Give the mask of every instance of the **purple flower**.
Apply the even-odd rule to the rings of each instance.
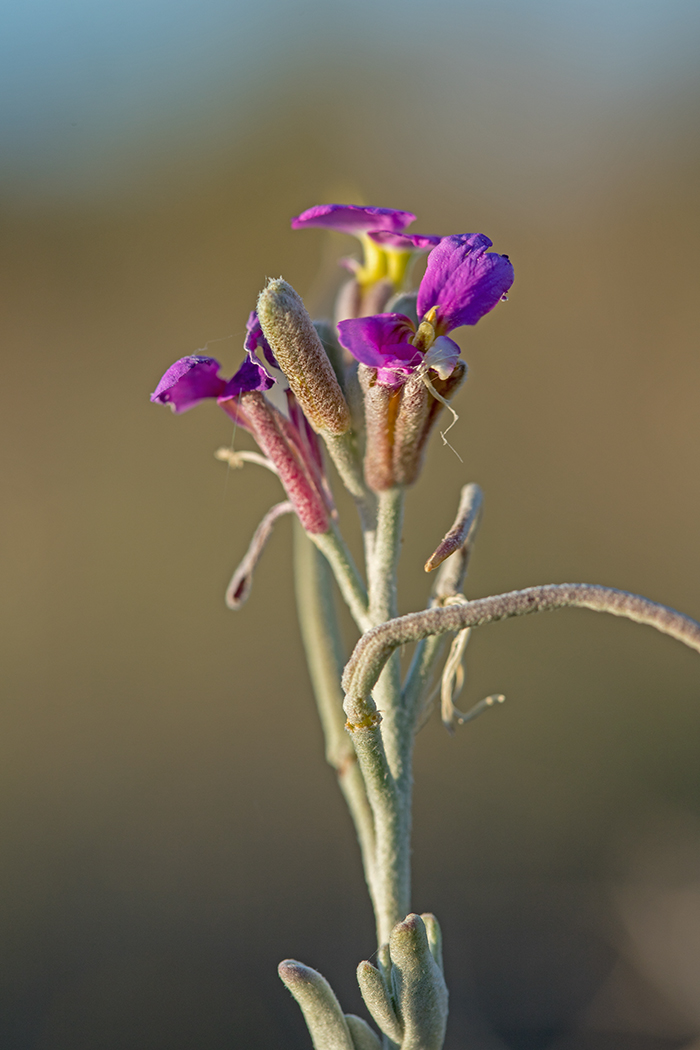
[[[411,341],[416,332],[410,319],[400,314],[388,313],[339,322],[338,327],[340,342],[357,360],[366,365],[378,369],[378,382],[387,386],[396,386],[401,384],[423,360],[423,356]]]
[[[419,288],[417,306],[419,316],[426,317],[435,309],[434,326],[439,335],[463,325],[474,325],[499,302],[513,283],[514,273],[508,256],[486,251],[493,243],[485,234],[471,234],[447,236],[430,254],[425,274]]]
[[[242,393],[254,391],[266,392],[275,384],[276,380],[268,374],[266,370],[252,353],[248,353],[241,366],[231,379],[226,384],[224,389],[218,397],[219,403],[232,400]]]
[[[246,326],[246,337],[244,343],[245,350],[248,351],[249,355],[253,355],[257,349],[261,349],[265,358],[270,366],[279,370],[279,365],[275,358],[274,354],[262,330],[258,316],[257,311],[253,310],[250,314]]]
[[[152,402],[170,405],[172,411],[179,413],[187,410],[206,398],[217,398],[223,393],[227,382],[217,374],[220,367],[218,360],[202,355],[191,355],[182,358],[174,363],[164,374],[150,398]]]
[[[336,204],[314,206],[291,220],[292,229],[300,229],[308,227],[322,227],[357,236],[378,230],[399,232],[415,220],[416,216],[412,213],[393,209]]]
[[[373,231],[369,231],[368,235],[370,239],[384,248],[399,251],[430,251],[439,244],[442,238],[436,235],[423,235],[399,233],[384,229]]]
[[[182,412],[207,399],[216,399],[228,416],[252,433],[261,449],[274,465],[282,483],[305,529],[312,533],[327,532],[334,507],[324,472],[322,455],[316,434],[310,427],[291,390],[287,391],[290,408],[290,419],[286,417],[263,396],[276,382],[257,359],[254,350],[263,344],[255,332],[256,315],[251,314],[248,327],[248,339],[256,345],[248,348],[242,365],[228,382],[218,375],[219,363],[215,359],[199,355],[182,358],[167,370],[151,397],[151,401],[170,405],[175,412]]]
[[[459,346],[445,334],[460,325],[473,325],[501,300],[513,282],[513,268],[508,257],[485,251],[493,243],[482,234],[465,234],[443,238],[431,252],[417,298],[418,315],[422,320],[416,329],[411,321],[402,314],[381,314],[342,321],[338,324],[339,339],[342,345],[362,363],[378,369],[377,381],[382,385],[397,386],[419,366],[434,369],[441,378],[447,378],[453,370],[460,352]]]
[[[276,381],[271,377],[253,354],[249,352],[240,368],[228,382],[218,375],[220,365],[217,360],[203,355],[190,355],[176,361],[164,374],[150,398],[152,402],[168,404],[175,413],[185,412],[207,398],[215,398],[222,402],[234,398],[242,392],[269,390]]]
[[[393,292],[398,292],[406,283],[411,264],[417,253],[432,250],[440,241],[440,236],[407,234],[403,230],[417,218],[413,213],[392,209],[335,204],[312,207],[292,220],[292,228],[297,229],[309,226],[329,228],[355,236],[360,240],[363,250],[363,262],[349,257],[340,262],[353,273],[355,283],[351,295],[356,301],[342,305],[341,315],[354,317],[381,308],[388,300]],[[379,288],[378,299],[370,290]]]

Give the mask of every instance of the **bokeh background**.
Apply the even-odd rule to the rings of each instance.
[[[541,583],[585,579],[642,593],[700,617],[698,361],[700,9],[692,0],[431,0],[358,0],[352,5],[316,0],[37,0],[4,8],[0,53],[3,479],[0,1045],[8,1050],[212,1050],[310,1046],[297,1008],[275,975],[277,961],[294,955],[326,973],[348,1011],[362,1012],[353,968],[372,951],[373,926],[351,829],[323,751],[294,622],[288,520],[277,527],[244,612],[227,612],[222,591],[260,516],[278,496],[274,480],[253,468],[229,474],[211,453],[234,436],[225,416],[209,405],[176,419],[147,398],[171,361],[208,345],[229,375],[239,362],[245,321],[266,276],[284,275],[322,312],[340,276],[333,260],[353,245],[319,231],[291,233],[288,218],[316,202],[352,200],[416,211],[421,232],[485,231],[514,261],[517,278],[509,301],[460,339],[471,370],[451,437],[464,462],[434,442],[421,483],[410,496],[402,565],[401,610],[422,606],[429,586],[420,566],[452,519],[460,484],[475,479],[485,488],[486,512],[467,588],[475,596]],[[698,656],[650,630],[579,610],[487,627],[471,641],[466,702],[502,690],[508,702],[450,739],[434,718],[417,743],[414,907],[437,912],[444,929],[452,1010],[447,1049],[658,1050],[685,1045],[700,1031],[700,711]]]

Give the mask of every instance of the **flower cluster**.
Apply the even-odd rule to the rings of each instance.
[[[358,237],[363,249],[362,260],[342,260],[353,276],[340,292],[336,327],[327,326],[324,346],[297,293],[284,280],[270,281],[248,319],[244,362],[229,381],[221,377],[217,360],[197,354],[182,358],[167,370],[150,399],[181,413],[205,399],[214,399],[236,423],[250,431],[278,475],[305,529],[313,535],[330,530],[334,511],[324,467],[320,434],[348,484],[348,441],[355,450],[364,434],[364,475],[359,483],[377,491],[410,484],[417,478],[428,438],[437,418],[466,375],[458,344],[447,335],[458,327],[475,324],[505,296],[514,278],[509,257],[488,251],[493,244],[484,234],[472,233],[442,237],[407,233],[406,229],[415,219],[413,213],[392,209],[333,204],[313,207],[292,220],[292,228],[322,227]],[[427,267],[416,294],[406,291],[413,259],[428,252]],[[266,395],[276,383],[281,383],[286,395],[287,412],[280,411]],[[359,413],[348,391],[359,388],[362,392],[362,419]],[[384,309],[393,305],[403,308],[400,313]],[[357,485],[347,484],[357,497]]]

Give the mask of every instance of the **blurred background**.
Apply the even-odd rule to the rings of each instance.
[[[400,598],[403,612],[424,605],[429,583],[420,567],[453,518],[459,486],[474,479],[485,489],[485,515],[467,586],[471,597],[542,583],[585,580],[643,593],[700,618],[698,357],[700,9],[693,0],[431,0],[356,0],[353,6],[319,0],[31,0],[4,8],[0,55],[0,206],[2,277],[3,620],[0,1046],[13,1050],[212,1050],[310,1046],[299,1012],[275,974],[279,959],[297,956],[329,977],[347,1011],[363,1012],[353,970],[373,949],[373,927],[353,835],[323,748],[299,646],[290,581],[291,523],[279,523],[243,612],[226,611],[222,592],[261,515],[279,496],[274,479],[253,467],[229,474],[212,452],[233,439],[228,419],[209,404],[176,418],[147,399],[170,362],[207,345],[229,375],[239,363],[245,321],[266,276],[284,275],[321,312],[340,277],[334,261],[354,244],[321,231],[290,232],[289,217],[316,203],[350,200],[416,211],[419,233],[486,232],[515,263],[511,300],[459,338],[470,369],[451,438],[464,463],[435,440],[421,481],[409,499]],[[508,702],[450,738],[433,718],[417,742],[414,908],[435,911],[443,925],[452,1010],[447,1049],[659,1050],[687,1045],[700,1031],[700,708],[697,655],[648,629],[580,610],[486,627],[471,640],[465,704],[504,691]],[[347,532],[354,532],[353,509],[341,505]]]

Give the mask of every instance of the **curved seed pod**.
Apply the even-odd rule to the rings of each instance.
[[[383,976],[380,971],[367,961],[362,961],[357,968],[357,977],[361,992],[367,1008],[380,1029],[394,1042],[401,1046],[403,1038],[403,1026],[398,1018],[388,989]]]
[[[335,435],[345,434],[350,428],[350,415],[348,406],[321,340],[299,295],[287,282],[280,278],[270,281],[258,298],[257,311],[261,326],[275,356],[307,418],[316,431],[325,431]]]
[[[458,564],[457,559],[451,568],[455,572],[441,574],[442,587],[438,594],[456,593],[461,591],[471,549],[480,521],[483,498],[482,490],[474,483],[469,483],[461,488],[459,507],[453,524],[424,566],[425,572],[431,572],[460,550],[464,552],[462,562]],[[445,588],[452,587],[451,592]]]
[[[256,530],[246,553],[243,559],[235,571],[226,591],[225,601],[228,608],[235,611],[239,610],[248,599],[252,587],[254,571],[272,532],[275,523],[280,516],[294,512],[294,504],[290,501],[284,501],[274,505],[266,514]]]
[[[326,979],[315,970],[295,960],[288,959],[279,964],[278,971],[280,977],[294,997],[299,1005],[312,1038],[314,1050],[356,1050],[347,1022],[336,997]]]
[[[442,973],[431,953],[425,924],[418,914],[410,914],[391,931],[390,950],[392,961],[392,981],[394,994],[404,1027],[404,1036],[400,1050],[442,1050],[446,1030],[448,993]]]
[[[346,1014],[345,1018],[354,1046],[355,1050],[381,1050],[382,1046],[380,1039],[364,1019],[352,1014]]]

